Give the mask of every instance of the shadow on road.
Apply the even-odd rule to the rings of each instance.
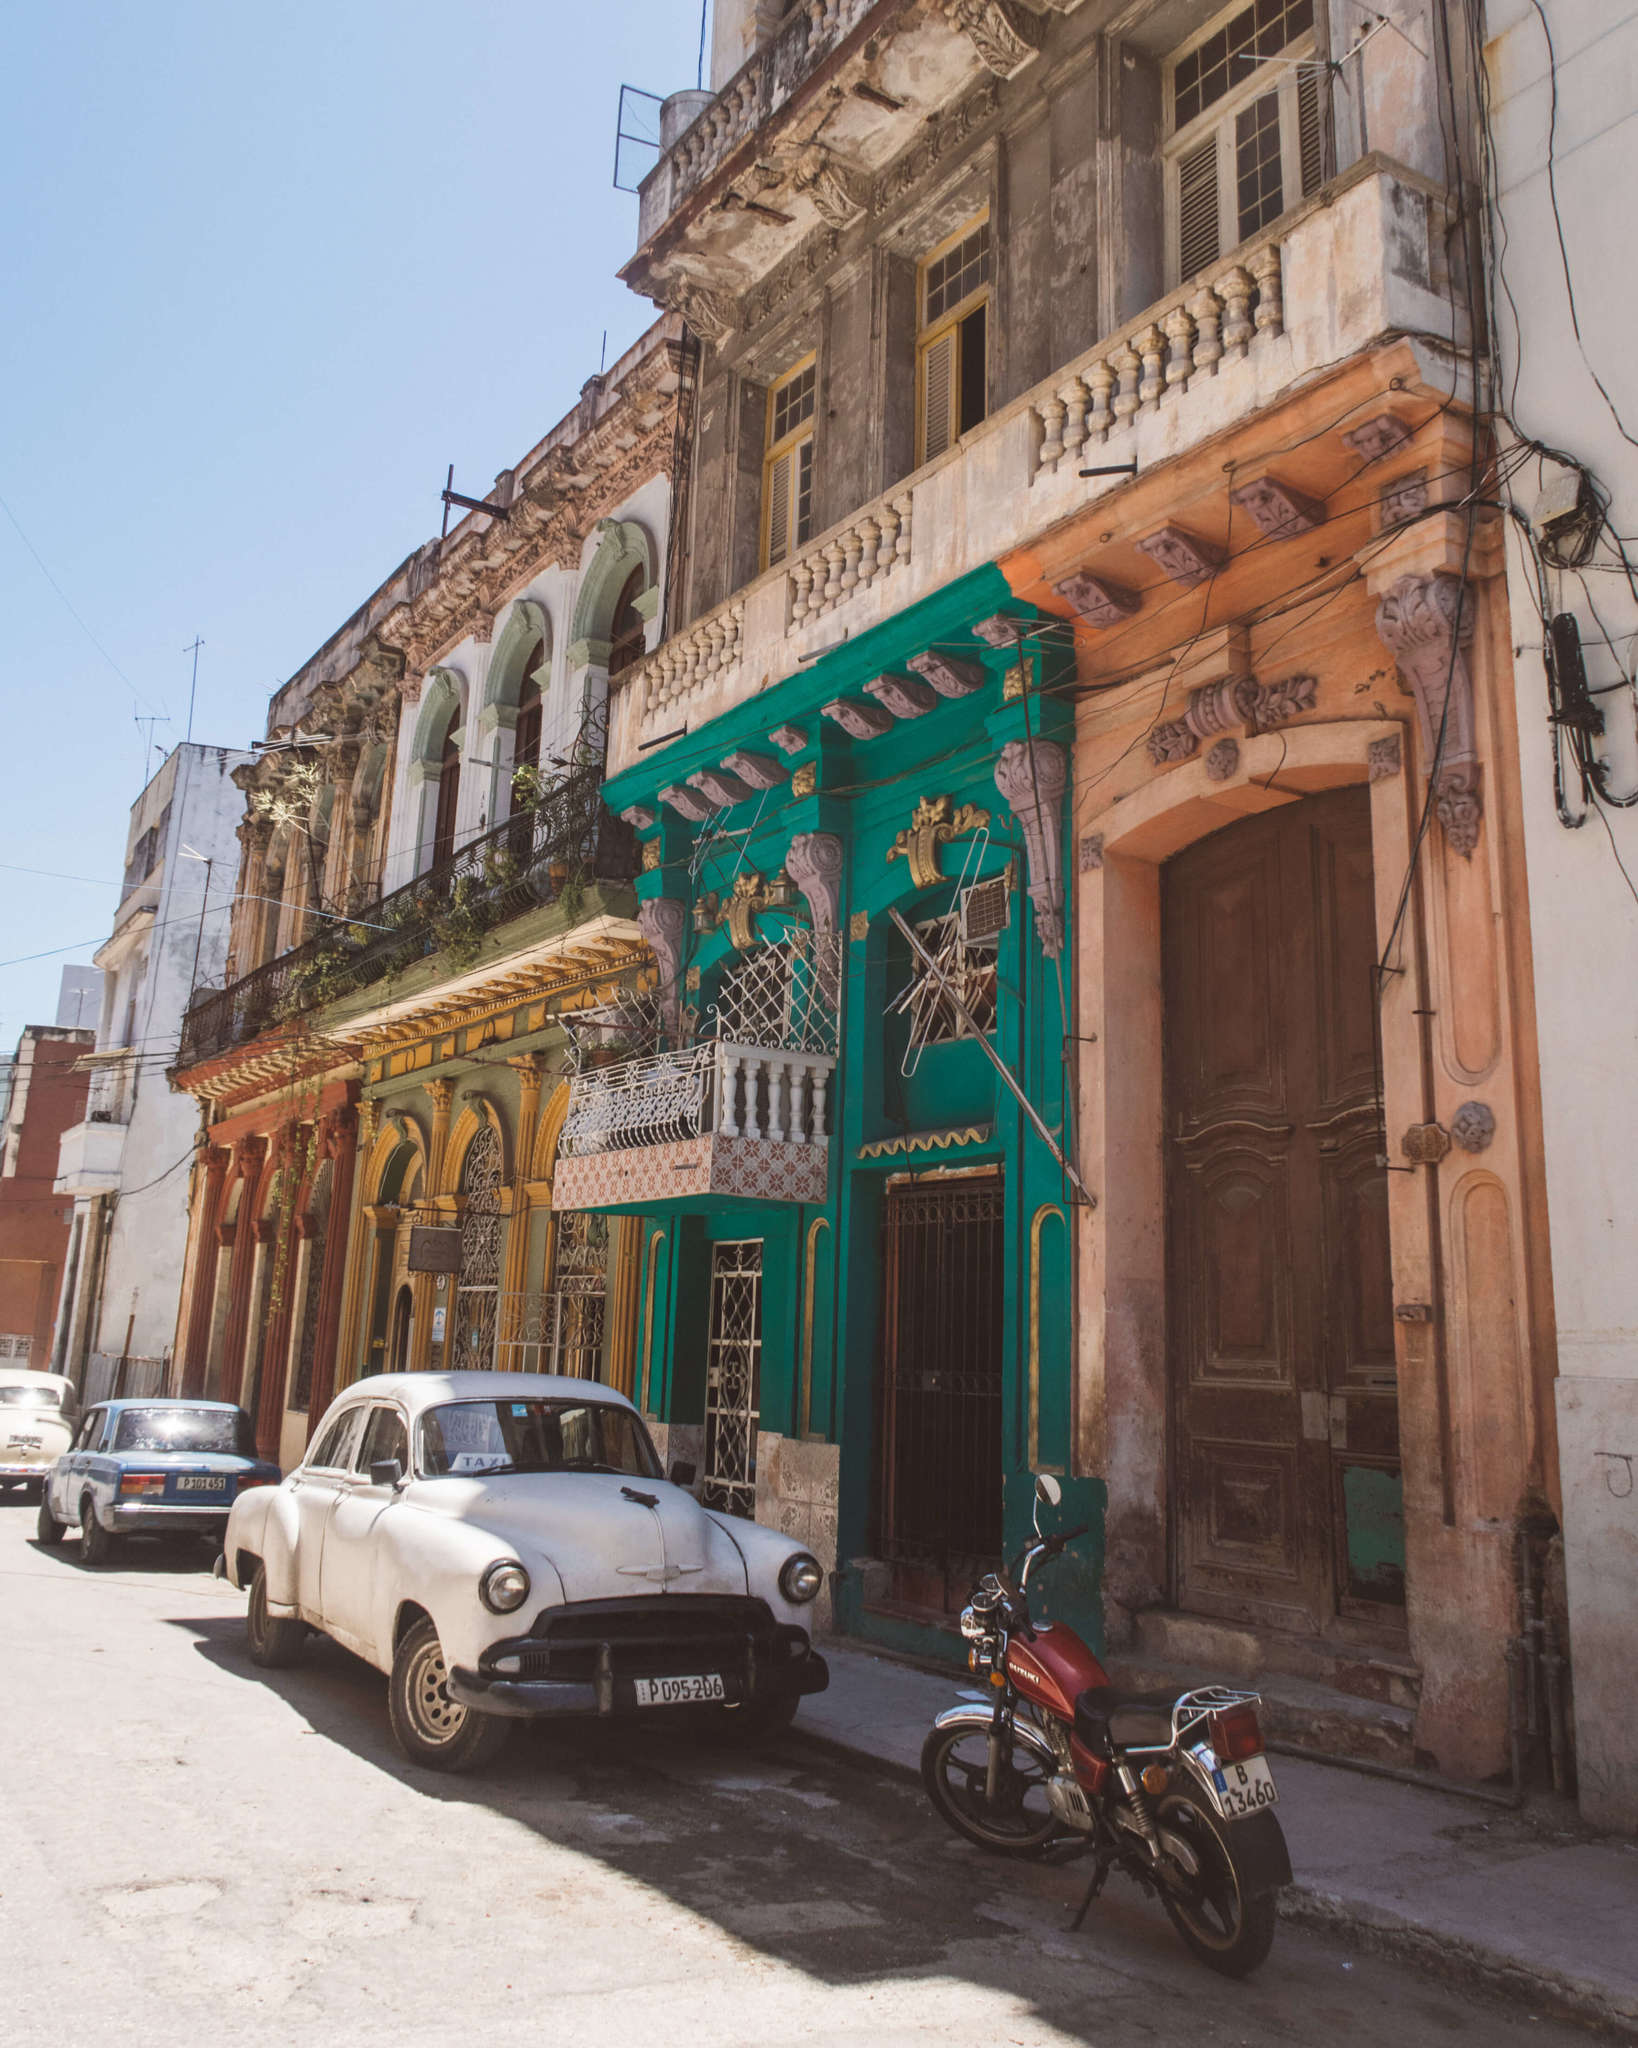
[[[115,1579],[123,1572],[174,1575],[210,1574],[221,1545],[218,1539],[171,1534],[156,1536],[123,1535],[115,1538],[113,1556],[109,1562],[96,1568],[86,1566],[80,1557],[77,1533],[70,1533],[58,1545],[46,1544],[33,1535],[28,1540],[29,1548],[42,1558],[91,1576]],[[32,1504],[27,1512],[31,1525],[39,1510]]]
[[[762,1752],[684,1727],[521,1722],[498,1762],[484,1775],[451,1777],[407,1764],[390,1739],[383,1675],[325,1638],[312,1636],[298,1665],[268,1672],[250,1664],[241,1614],[171,1617],[219,1670],[276,1694],[324,1736],[426,1798],[488,1810],[560,1848],[593,1857],[757,1950],[827,1986],[925,1974],[1012,1997],[1076,2040],[1180,2038],[1191,2026],[1259,2042],[1399,2040],[1398,2032],[1376,2033],[1365,1979],[1387,1965],[1346,1963],[1313,1937],[1292,1936],[1249,1985],[1215,1978],[1185,1955],[1158,1906],[1117,1881],[1080,1935],[1067,1932],[1090,1866],[988,1859],[946,1833],[914,1787],[808,1749],[797,1730]],[[1476,2003],[1454,2025],[1490,2042],[1515,2037],[1506,2022]],[[1443,1998],[1426,2011],[1430,2032],[1450,2033],[1454,2015]],[[1408,1998],[1401,1980],[1394,2000],[1402,2024]]]

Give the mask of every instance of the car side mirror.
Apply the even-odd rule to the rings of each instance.
[[[397,1458],[373,1461],[368,1469],[371,1486],[395,1487],[403,1477],[402,1466]]]
[[[693,1461],[677,1460],[671,1466],[669,1477],[670,1483],[684,1490],[690,1489],[694,1484],[696,1476],[696,1467]]]

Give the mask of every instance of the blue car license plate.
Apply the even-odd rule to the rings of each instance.
[[[227,1483],[226,1478],[211,1476],[182,1476],[175,1481],[177,1492],[214,1493],[225,1492]]]

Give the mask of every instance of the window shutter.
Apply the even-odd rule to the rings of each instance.
[[[768,515],[768,561],[769,567],[784,559],[789,551],[791,536],[791,487],[792,455],[788,450],[771,464],[768,471],[769,510]]]
[[[1324,180],[1324,158],[1321,89],[1321,73],[1312,69],[1300,72],[1297,89],[1301,192],[1304,197],[1312,195]]]
[[[923,355],[923,461],[930,461],[945,451],[952,442],[953,375],[956,332],[951,328],[926,348]]]
[[[1217,151],[1217,137],[1212,135],[1180,159],[1178,166],[1179,276],[1185,279],[1214,262],[1220,253],[1220,214]]]

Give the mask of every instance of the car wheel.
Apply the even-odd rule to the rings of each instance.
[[[42,1492],[36,1527],[37,1538],[40,1543],[53,1546],[61,1543],[66,1532],[65,1525],[56,1518],[51,1511],[49,1497]]]
[[[450,1772],[472,1770],[496,1756],[511,1732],[507,1719],[467,1707],[450,1697],[447,1687],[447,1664],[432,1621],[423,1620],[410,1627],[397,1647],[389,1683],[389,1711],[392,1730],[399,1747],[411,1762]]]
[[[302,1650],[307,1632],[306,1625],[298,1619],[270,1616],[267,1610],[266,1565],[258,1564],[251,1584],[246,1617],[247,1638],[252,1662],[263,1668],[281,1668],[294,1662]]]
[[[88,1494],[81,1499],[79,1514],[80,1533],[79,1546],[80,1563],[91,1568],[98,1568],[110,1562],[114,1548],[114,1539],[97,1519],[92,1498]]]

